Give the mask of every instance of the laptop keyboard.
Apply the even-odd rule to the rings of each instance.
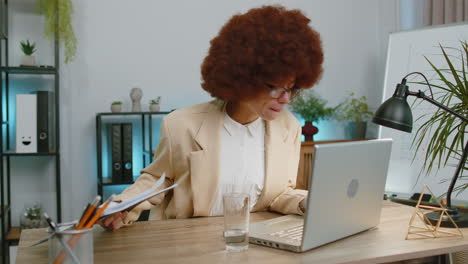
[[[270,234],[270,235],[281,238],[286,238],[288,239],[300,241],[302,238],[303,230],[303,226],[297,226],[299,227],[295,227],[284,230],[278,231]]]

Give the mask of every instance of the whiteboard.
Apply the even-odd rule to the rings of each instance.
[[[402,78],[409,73],[416,71],[423,73],[430,81],[436,79],[436,75],[424,57],[425,56],[438,67],[446,67],[446,63],[439,46],[461,48],[460,40],[468,40],[468,23],[430,27],[417,30],[399,32],[390,34],[387,56],[382,103],[391,97],[397,84],[401,82]],[[414,161],[415,148],[410,146],[419,125],[414,123],[412,133],[407,133],[385,127],[379,126],[379,138],[393,138],[393,145],[386,187],[386,192],[410,194],[421,191],[423,184],[427,184],[436,196],[447,192],[449,182],[441,183],[441,179],[451,178],[455,171],[454,167],[448,166],[439,170],[435,168],[430,175],[423,174],[418,177],[422,167],[425,148],[419,151]],[[412,108],[414,122],[423,113],[436,111],[437,107],[415,97],[408,97],[408,102]],[[426,85],[408,84],[410,91],[423,90],[426,95],[430,94]],[[457,196],[455,191],[452,195],[452,200],[468,200],[468,190]],[[408,82],[421,82],[425,80],[419,75],[412,75],[407,78]],[[448,163],[456,164],[457,160],[453,159]],[[459,68],[461,63],[456,62]],[[416,100],[415,105],[411,104]],[[452,49],[451,53],[456,52]]]

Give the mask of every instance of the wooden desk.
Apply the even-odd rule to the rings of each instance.
[[[409,219],[415,208],[385,201],[380,225],[375,228],[301,254],[249,244],[249,251],[238,253],[227,253],[224,249],[224,243],[222,238],[223,222],[223,217],[199,218],[176,220],[139,222],[132,226],[121,229],[115,232],[105,231],[100,227],[96,228],[94,232],[95,263],[172,263],[176,264],[187,263],[199,264],[212,263],[323,263],[383,263],[418,258],[468,250],[468,229],[462,229],[465,238],[447,238],[412,240],[405,240]],[[47,263],[47,243],[31,248],[27,247],[35,241],[45,236],[45,231],[40,229],[22,231],[18,250],[17,263]],[[252,214],[252,221],[256,221],[275,217],[276,214],[265,212]]]

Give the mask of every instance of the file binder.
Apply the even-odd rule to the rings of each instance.
[[[37,143],[37,151],[42,153],[49,152],[53,149],[53,140],[52,136],[53,128],[52,124],[53,122],[53,93],[45,91],[38,91],[37,94]]]
[[[130,123],[123,123],[122,126],[122,153],[123,175],[122,183],[129,184],[133,183],[133,175],[132,152],[132,124]]]
[[[112,172],[111,176],[113,184],[121,184],[123,176],[122,161],[122,131],[120,123],[113,123],[108,125],[110,145],[111,155],[111,172]]]
[[[33,153],[37,152],[37,94],[17,94],[16,97],[16,153]]]

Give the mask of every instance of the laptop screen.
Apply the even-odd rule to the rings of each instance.
[[[391,138],[374,140],[345,142],[315,145],[311,177],[309,183],[309,192],[304,225],[304,233],[302,245],[303,251],[371,228],[378,225],[379,221],[389,162],[392,142]]]

